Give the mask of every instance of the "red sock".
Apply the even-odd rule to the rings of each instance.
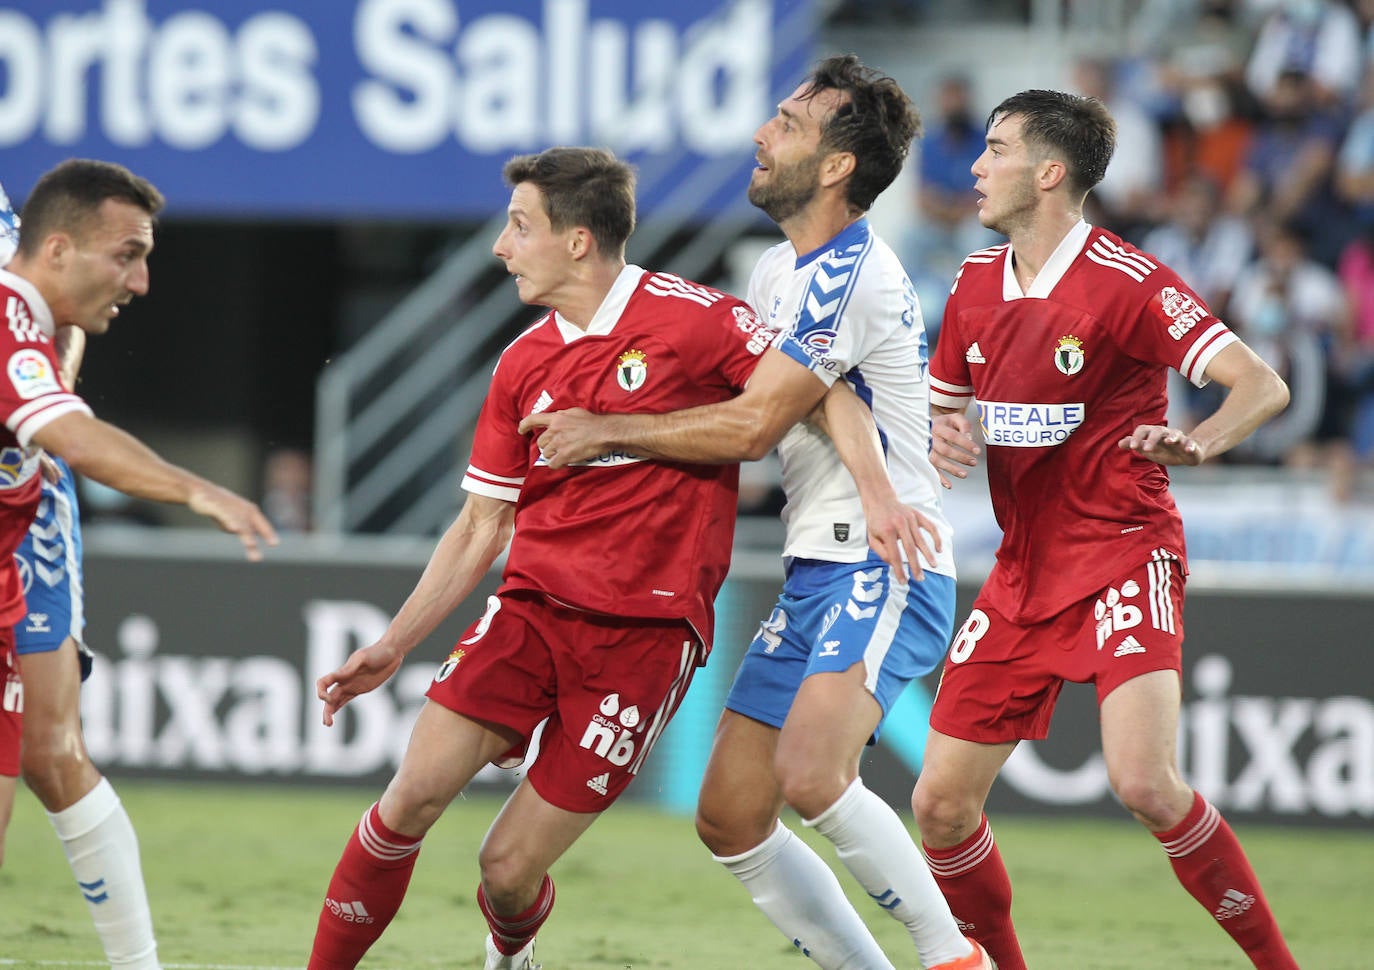
[[[365,814],[349,841],[331,879],[318,926],[307,970],[352,970],[370,947],[380,936],[399,909],[412,875],[421,840],[393,832],[381,822],[375,803]]]
[[[1209,911],[1222,927],[1241,947],[1258,970],[1298,970],[1298,965],[1291,954],[1264,897],[1259,883],[1236,836],[1216,809],[1196,791],[1193,806],[1180,824],[1165,832],[1153,833],[1163,845],[1178,879],[1191,895]]]
[[[1011,918],[1012,889],[1010,881],[985,814],[977,830],[960,844],[948,849],[934,849],[923,843],[923,848],[930,868],[963,932],[978,941],[997,963],[999,970],[1027,970]]]
[[[508,917],[495,913],[490,906],[483,887],[479,884],[477,895],[479,907],[489,925],[496,948],[507,956],[516,954],[532,939],[551,913],[555,895],[554,884],[550,876],[546,874],[541,884],[534,903],[522,912]]]

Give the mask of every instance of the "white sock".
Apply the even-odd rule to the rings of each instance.
[[[907,927],[923,966],[934,966],[969,955],[972,947],[961,932],[918,847],[895,812],[857,778],[837,801],[817,817],[802,823],[814,828],[834,844],[839,858],[878,905]]]
[[[779,821],[773,833],[761,844],[743,854],[727,857],[713,856],[744,884],[756,905],[801,952],[826,970],[893,970],[891,964],[844,893],[832,870],[813,850]]]
[[[142,876],[136,835],[122,804],[109,782],[102,777],[93,790],[65,810],[48,814],[63,847],[111,966],[120,970],[159,970],[147,896]]]

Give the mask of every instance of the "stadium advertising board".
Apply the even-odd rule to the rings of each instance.
[[[490,578],[382,689],[353,701],[333,729],[323,728],[313,682],[355,649],[376,639],[417,578],[424,560],[388,565],[329,556],[286,559],[279,549],[266,564],[89,553],[88,557],[88,639],[102,658],[82,693],[86,735],[94,760],[114,773],[185,779],[279,780],[384,784],[398,764],[429,680],[496,584]],[[1348,648],[1354,632],[1374,628],[1374,599],[1366,595],[1277,595],[1190,590],[1188,664],[1180,753],[1186,776],[1234,820],[1367,825],[1374,815],[1374,657]],[[718,600],[719,644],[630,794],[676,811],[691,811],[719,708],[742,650],[775,600],[778,578],[735,571]],[[1091,688],[1066,689],[1048,741],[1020,747],[993,789],[993,811],[1121,815],[1107,785]],[[923,749],[933,680],[913,686],[902,698],[863,770],[868,785],[899,807],[906,804]],[[637,737],[609,738],[589,724],[583,742],[613,758]],[[478,781],[507,789],[519,775],[492,768]],[[961,588],[961,610],[966,610],[974,590]]]
[[[488,215],[506,202],[499,164],[511,155],[559,144],[603,144],[663,177],[705,165],[747,165],[752,132],[806,67],[814,17],[810,0],[683,0],[669,5],[627,0],[103,0],[0,0],[0,149],[6,157],[2,176],[11,196],[21,200],[41,172],[67,156],[117,160],[153,180],[169,198],[169,213],[272,218],[331,217],[446,218]],[[641,204],[647,211],[666,201],[673,178],[646,179]],[[719,201],[697,196],[691,211],[709,213]]]

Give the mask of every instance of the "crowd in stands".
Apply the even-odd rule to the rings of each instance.
[[[1118,122],[1118,148],[1105,181],[1090,196],[1089,222],[1111,229],[1179,271],[1219,315],[1290,381],[1292,405],[1230,460],[1323,470],[1338,502],[1356,499],[1361,469],[1374,468],[1374,0],[1146,0],[1133,6],[1127,55],[1110,59],[1083,58],[1071,69],[1071,89],[1103,99]],[[927,132],[921,147],[917,219],[903,254],[918,280],[928,327],[938,327],[943,298],[937,279],[948,281],[967,251],[1001,241],[978,225],[968,169],[983,147],[985,113],[969,76],[950,75],[924,105]],[[1173,420],[1184,425],[1214,404],[1209,391],[1175,387]]]

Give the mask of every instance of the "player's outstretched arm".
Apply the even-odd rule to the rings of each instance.
[[[1207,366],[1205,376],[1230,389],[1217,410],[1202,422],[1189,434],[1177,429],[1154,425],[1139,425],[1132,434],[1120,440],[1118,446],[1164,465],[1197,465],[1234,447],[1252,433],[1263,423],[1287,406],[1289,395],[1288,387],[1275,371],[1243,343],[1238,341],[1227,346]]]
[[[846,381],[836,380],[810,419],[830,437],[841,459],[855,481],[864,511],[870,546],[900,576],[908,568],[913,579],[923,579],[920,556],[933,565],[935,550],[941,550],[941,540],[933,523],[921,512],[902,503],[891,482],[883,456],[881,440],[870,409],[857,397]],[[907,564],[903,564],[903,549],[907,555]]]
[[[629,414],[595,415],[580,409],[529,415],[519,425],[521,433],[537,431],[539,448],[551,467],[560,468],[616,449],[647,458],[707,464],[757,460],[768,454],[792,426],[805,417],[826,393],[826,385],[806,368],[774,348],[764,352],[744,391],[731,400],[663,414]]]
[[[950,478],[967,479],[968,469],[976,466],[980,449],[972,433],[972,423],[965,412],[932,404],[932,439],[930,459],[939,476],[940,483],[947,489],[953,488]]]
[[[324,704],[323,724],[332,725],[335,714],[353,698],[376,688],[393,674],[407,654],[419,644],[471,593],[509,541],[513,529],[515,504],[470,493],[458,516],[440,540],[416,586],[378,641],[353,653],[340,668],[317,679],[317,695]]]
[[[238,536],[250,560],[261,560],[263,544],[277,545],[278,535],[256,504],[165,460],[133,436],[108,423],[84,413],[71,412],[54,419],[34,433],[32,443],[65,460],[74,471],[133,497],[188,506],[192,511],[210,518],[223,530]]]

